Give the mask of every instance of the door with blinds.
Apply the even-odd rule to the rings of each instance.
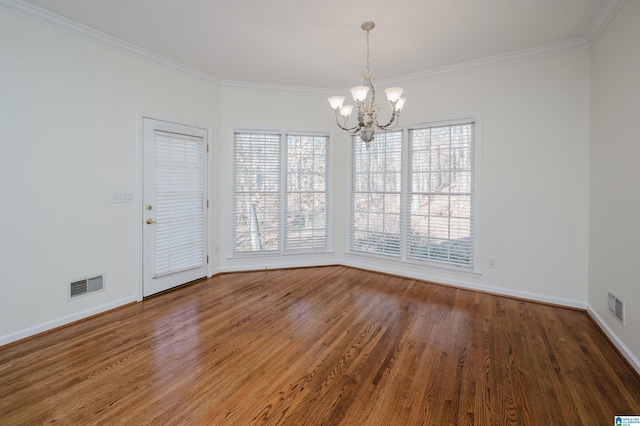
[[[143,296],[148,296],[206,276],[207,270],[207,131],[204,129],[144,118],[143,125]]]

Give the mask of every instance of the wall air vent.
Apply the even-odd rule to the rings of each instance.
[[[624,324],[624,304],[619,298],[609,291],[608,294],[608,309],[618,320]]]
[[[102,275],[84,279],[73,282],[70,283],[70,297],[73,298],[87,294],[93,292],[101,290],[104,288],[104,276]]]

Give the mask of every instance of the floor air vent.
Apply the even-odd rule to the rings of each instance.
[[[624,303],[616,296],[610,292],[608,294],[608,308],[611,313],[620,321],[624,324]]]
[[[104,289],[104,279],[103,275],[85,279],[73,282],[70,283],[70,297],[73,298],[86,294],[100,290]]]

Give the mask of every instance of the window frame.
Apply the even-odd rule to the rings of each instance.
[[[232,257],[260,256],[280,254],[282,250],[281,239],[282,205],[281,197],[282,189],[282,133],[273,131],[234,130],[233,135],[233,150],[232,201]],[[239,194],[248,194],[269,193],[265,191],[237,191],[238,167],[238,135],[244,135],[247,139],[251,134],[265,139],[269,137],[274,136],[278,138],[278,152],[276,157],[278,162],[277,173],[277,180],[278,190],[270,193],[274,193],[278,198],[276,203],[277,209],[276,232],[277,230],[276,248],[269,250],[253,250],[239,251],[235,243],[239,240],[239,234],[244,233],[238,230],[238,221],[239,213],[237,207]],[[247,214],[247,221],[252,219],[250,214]]]
[[[481,274],[480,249],[480,226],[481,150],[481,116],[478,112],[453,117],[434,120],[398,127],[402,133],[402,175],[400,225],[400,255],[396,256],[352,250],[352,235],[353,219],[352,198],[354,167],[353,147],[350,148],[348,193],[346,243],[345,252],[350,255],[360,256],[397,262],[446,271],[467,274]],[[453,125],[474,122],[474,132],[472,146],[473,155],[471,176],[472,192],[471,206],[472,212],[471,217],[472,237],[471,252],[472,260],[470,265],[458,265],[451,263],[426,259],[419,259],[409,256],[410,212],[410,201],[409,188],[411,176],[409,131],[413,130],[441,126]]]
[[[347,252],[369,255],[378,255],[392,258],[401,259],[402,253],[403,210],[403,185],[404,175],[403,171],[404,165],[404,136],[402,130],[397,130],[375,134],[380,135],[396,134],[400,137],[399,152],[395,160],[399,162],[399,171],[388,171],[386,166],[373,172],[369,169],[368,174],[385,174],[384,190],[356,191],[357,180],[355,167],[356,161],[356,150],[358,145],[365,146],[359,136],[351,136],[350,159],[349,211],[347,248]],[[354,235],[357,232],[368,234],[374,233],[369,226],[356,228],[354,217],[359,212],[367,217],[368,222],[372,215],[381,217],[383,230],[376,232],[383,236],[397,236],[397,253],[395,253],[394,244],[382,243],[381,250],[359,250],[355,248]],[[386,197],[397,197],[398,209],[397,213],[384,211],[378,212],[369,209],[362,211],[356,207],[356,194],[364,195],[368,194],[369,203],[374,193],[383,198],[386,204]],[[398,232],[389,232],[385,227],[388,217],[397,216]],[[393,173],[397,174],[397,181],[398,190],[394,191],[387,190],[387,177]],[[370,150],[376,139],[363,149]],[[386,144],[383,153],[386,160],[388,144]],[[371,238],[371,245],[375,244],[375,238]],[[368,164],[370,165],[371,156],[368,156]],[[359,175],[365,175],[362,171]],[[385,143],[387,138],[385,135]]]
[[[284,133],[283,147],[283,182],[284,186],[283,191],[284,196],[282,213],[283,219],[282,252],[285,254],[291,254],[321,252],[324,253],[329,251],[330,220],[332,207],[330,185],[331,168],[330,163],[330,155],[331,139],[329,133],[324,133],[296,132],[290,131]],[[289,197],[290,194],[313,194],[314,198],[318,194],[324,194],[325,198],[324,213],[324,246],[320,247],[310,247],[288,248],[287,242],[289,241],[290,230],[288,229]],[[289,152],[290,148],[289,143],[289,137],[304,138],[321,138],[325,140],[324,161],[324,190],[298,191],[290,191],[288,186],[289,182]],[[315,166],[312,175],[319,175],[315,171]],[[312,234],[318,229],[323,229],[314,227]]]
[[[232,134],[233,145],[232,154],[232,199],[231,232],[232,239],[231,258],[237,258],[296,255],[302,254],[325,253],[332,251],[332,223],[333,213],[331,209],[333,196],[332,191],[331,165],[332,161],[332,141],[331,134],[327,132],[248,129],[233,129]],[[279,139],[279,148],[278,193],[277,249],[266,251],[238,251],[236,244],[237,226],[237,210],[236,201],[238,192],[236,191],[237,167],[237,151],[236,139],[238,134],[252,135],[277,135]],[[325,155],[325,190],[326,196],[325,231],[324,246],[308,248],[287,248],[287,239],[288,233],[287,224],[288,200],[289,192],[287,187],[288,181],[288,154],[289,136],[298,137],[312,137],[325,138],[326,142]]]

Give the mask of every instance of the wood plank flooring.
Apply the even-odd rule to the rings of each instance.
[[[640,380],[584,312],[341,267],[314,268],[223,274],[34,338],[0,348],[0,425],[64,424],[153,425],[505,425],[611,425],[615,414],[640,414]]]

